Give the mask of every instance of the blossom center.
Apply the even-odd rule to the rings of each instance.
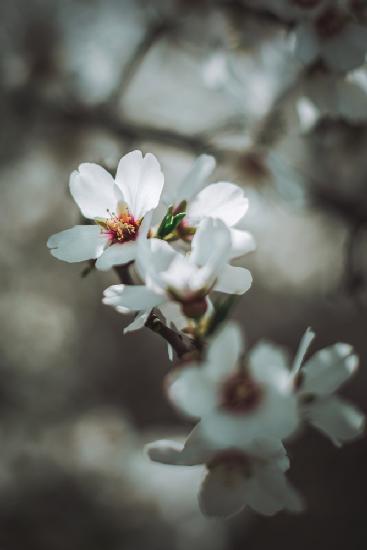
[[[330,8],[323,13],[316,21],[316,30],[318,34],[321,39],[329,39],[334,37],[338,35],[344,28],[349,20],[347,15],[343,12],[336,9]]]
[[[257,407],[262,398],[262,392],[260,387],[253,381],[248,374],[244,373],[236,374],[227,379],[223,385],[221,399],[221,407],[233,413],[239,413],[250,412]]]
[[[118,214],[112,213],[110,217],[103,220],[98,220],[97,223],[101,226],[104,233],[108,235],[111,241],[111,244],[128,242],[136,239],[141,221],[142,220],[137,220],[131,215],[127,209],[123,212]]]

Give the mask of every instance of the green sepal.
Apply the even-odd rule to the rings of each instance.
[[[186,203],[184,200],[177,209],[173,210],[172,206],[169,207],[166,214],[163,219],[157,231],[157,238],[165,239],[174,233],[175,230],[181,222],[185,216],[187,212],[181,210],[182,207],[186,207]]]

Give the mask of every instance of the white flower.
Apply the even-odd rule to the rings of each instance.
[[[224,445],[236,443],[237,448],[245,448],[260,436],[282,439],[288,436],[298,427],[298,410],[288,370],[283,357],[271,357],[271,361],[264,360],[262,350],[255,349],[248,356],[247,363],[241,366],[239,362],[242,351],[242,337],[236,324],[227,324],[209,343],[206,360],[202,363],[191,363],[172,374],[168,383],[168,394],[173,404],[182,412],[188,416],[202,419],[201,426],[207,437],[217,444]]]
[[[181,304],[185,315],[189,317],[201,317],[207,309],[207,295],[212,290],[233,294],[242,294],[250,288],[252,280],[250,272],[244,268],[228,265],[230,245],[230,231],[221,220],[207,218],[201,222],[193,239],[190,254],[185,255],[177,251],[164,240],[139,238],[136,268],[144,284],[138,285],[114,285],[105,290],[103,303],[114,306],[120,313],[139,312],[138,319],[134,321],[134,329],[142,327],[152,308],[159,307],[167,318],[168,304],[174,302]],[[176,325],[182,322],[178,317],[176,308],[176,316],[168,319]]]
[[[47,244],[51,250],[51,254],[57,258],[69,262],[78,262],[97,258],[96,267],[101,270],[107,270],[114,266],[129,263],[135,259],[137,247],[136,242],[142,221],[148,212],[157,206],[161,195],[164,179],[157,159],[150,152],[143,157],[142,153],[136,150],[125,155],[119,162],[115,179],[104,169],[96,164],[84,163],[79,166],[79,170],[72,173],[70,179],[70,191],[83,216],[94,221],[94,225],[78,225],[50,237]]]
[[[296,512],[302,511],[303,507],[302,499],[292,486],[288,483],[284,472],[289,468],[289,461],[284,448],[280,441],[274,440],[257,440],[245,452],[234,445],[226,448],[214,447],[204,438],[199,424],[188,437],[184,445],[180,445],[173,441],[159,440],[146,446],[146,451],[151,460],[165,464],[181,466],[191,466],[205,464],[207,469],[207,473],[200,490],[199,497],[199,504],[203,513],[208,516],[227,517],[240,511],[247,505],[258,513],[271,516],[283,509]]]
[[[219,219],[229,227],[232,242],[231,259],[255,250],[255,243],[251,234],[238,227],[248,210],[248,200],[240,187],[232,183],[223,181],[206,185],[207,179],[215,168],[215,159],[208,155],[201,155],[196,160],[188,173],[179,186],[175,188],[166,187],[163,199],[166,205],[172,205],[176,210],[185,200],[186,206],[186,216],[181,224],[183,236],[186,227],[197,227],[203,219],[208,217]]]
[[[350,73],[346,76],[333,74],[322,72],[314,74],[308,79],[303,88],[304,97],[300,98],[298,102],[297,107],[301,128],[305,132],[312,130],[321,117],[329,117],[338,119],[342,118],[355,122],[367,121],[367,96],[366,92],[367,84],[367,78],[365,70],[360,69]]]
[[[301,368],[301,363],[314,334],[309,329],[302,341],[298,357],[293,366],[293,374],[295,378],[298,396],[300,401],[301,413],[305,420],[329,437],[335,445],[339,446],[360,436],[365,427],[365,417],[363,413],[347,401],[333,394],[356,372],[358,365],[358,358],[354,353],[352,346],[344,343],[338,343],[316,352]]]
[[[357,67],[363,64],[365,60],[367,45],[367,27],[361,24],[345,10],[340,9],[338,6],[331,6],[327,8],[313,20],[305,20],[298,26],[295,32],[295,53],[300,60],[307,64],[312,63],[320,59],[331,69],[337,71],[348,71]]]

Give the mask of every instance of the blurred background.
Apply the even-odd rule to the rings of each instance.
[[[302,64],[294,53],[294,36],[299,14],[279,9],[287,0],[268,2],[161,0],[151,2],[120,0],[2,0],[0,8],[0,117],[1,242],[0,349],[0,550],[138,550],[229,549],[264,550],[275,544],[287,549],[365,549],[366,545],[367,444],[365,438],[339,451],[315,432],[308,431],[291,445],[291,479],[307,499],[308,511],[300,516],[281,514],[268,520],[246,511],[227,521],[205,520],[199,513],[195,495],[203,473],[200,468],[179,468],[150,464],[142,453],[143,444],[157,438],[182,437],[190,430],[168,405],[162,390],[162,379],[170,367],[164,342],[147,330],[122,337],[127,319],[101,304],[102,289],[117,281],[115,274],[94,272],[82,279],[84,265],[59,262],[45,248],[48,236],[78,222],[80,213],[68,193],[68,175],[82,162],[97,162],[114,172],[120,157],[135,147],[156,154],[162,165],[167,185],[179,183],[199,153],[213,153],[218,163],[212,182],[223,179],[239,183],[251,200],[246,224],[256,237],[258,249],[242,261],[253,272],[254,286],[240,301],[234,314],[243,327],[248,347],[264,337],[294,352],[306,326],[312,326],[318,334],[313,350],[341,340],[353,344],[361,358],[361,369],[343,393],[367,412],[367,156],[367,66],[357,67],[348,73],[332,73],[321,63]]]

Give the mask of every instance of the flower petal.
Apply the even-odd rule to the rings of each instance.
[[[329,437],[336,446],[340,446],[344,443],[358,438],[364,431],[365,427],[365,417],[363,413],[355,407],[346,401],[338,397],[334,396],[322,399],[318,399],[311,403],[303,406],[303,412],[307,420],[316,428]]]
[[[252,277],[250,271],[244,268],[227,265],[221,270],[216,283],[213,289],[225,293],[241,295],[248,291],[251,286],[252,282]]]
[[[207,376],[214,382],[218,382],[224,377],[228,376],[237,369],[237,363],[243,350],[243,341],[241,332],[237,324],[229,322],[212,338],[208,345],[207,360],[203,367]]]
[[[68,262],[79,262],[91,259],[95,259],[103,253],[104,248],[108,242],[108,237],[102,234],[100,228],[96,225],[77,225],[72,228],[63,231],[53,235],[48,239],[47,244],[48,248],[51,249],[51,254],[58,259]]]
[[[116,183],[120,188],[131,213],[136,219],[140,219],[150,210],[155,208],[158,204],[164,184],[164,178],[159,163],[153,154],[147,153],[144,158],[141,151],[135,150],[122,157],[119,163],[115,179]]]
[[[311,344],[315,337],[315,332],[309,327],[308,327],[300,342],[294,361],[292,367],[292,373],[293,375],[297,374],[303,362],[305,356]]]
[[[112,245],[108,247],[98,259],[96,263],[96,268],[102,271],[106,271],[112,268],[113,266],[127,264],[135,259],[137,249],[136,242],[132,241],[122,243],[117,243]]]
[[[326,395],[331,394],[336,390],[347,380],[351,377],[358,367],[358,357],[352,353],[353,349],[350,345],[342,343],[338,343],[314,354],[305,364],[301,370],[302,376],[302,384],[300,390],[301,394]]]
[[[134,319],[128,326],[124,328],[124,334],[126,334],[140,329],[144,327],[147,320],[150,314],[150,311],[141,311],[136,315]]]
[[[228,466],[224,464],[215,467],[209,471],[202,484],[199,494],[199,505],[203,514],[210,517],[228,517],[238,512],[245,506],[246,484],[246,479],[241,469]]]
[[[200,222],[203,218],[208,217],[221,219],[228,226],[233,226],[245,215],[248,209],[248,200],[245,196],[243,190],[238,186],[228,182],[219,182],[207,186],[198,194],[196,198],[189,206],[187,215],[189,219],[196,223]]]
[[[151,460],[166,464],[191,466],[203,464],[213,455],[213,451],[207,446],[201,435],[199,425],[191,431],[184,444],[181,444],[173,441],[165,440],[159,440],[145,446],[145,450]]]
[[[256,483],[253,484],[252,489],[247,491],[246,499],[249,505],[259,512],[265,515],[271,515],[283,509],[295,512],[301,512],[304,508],[303,500],[297,491],[291,485],[282,471],[272,465],[261,467],[256,469],[255,479]]]
[[[126,308],[131,311],[146,311],[151,309],[162,302],[162,297],[143,285],[125,285],[122,284],[118,285],[113,285],[107,288],[104,292],[103,304],[110,305],[116,308]]]
[[[322,55],[329,67],[337,71],[349,71],[363,64],[366,56],[367,42],[367,30],[365,26],[354,23],[350,23],[345,27],[344,31],[333,39],[326,42],[323,46],[322,51]]]
[[[288,355],[285,350],[280,347],[264,341],[261,341],[251,349],[248,355],[248,363],[254,377],[261,382],[269,382],[278,386],[279,378],[286,383],[289,378],[289,373],[288,369],[289,361]]]
[[[174,441],[168,440],[158,440],[148,444],[144,446],[144,450],[150,459],[154,462],[171,465],[182,465],[181,458],[182,452],[184,445],[180,443]]]
[[[160,239],[153,238],[149,239],[141,239],[139,233],[138,244],[138,250],[136,262],[138,272],[143,279],[146,279],[149,274],[151,279],[157,282],[159,287],[159,283],[161,274],[167,271],[174,259],[180,255],[169,243]]]
[[[78,171],[74,171],[70,176],[69,185],[70,191],[82,214],[87,218],[93,219],[100,217],[104,218],[108,216],[109,211],[113,212],[116,206],[116,201],[113,189],[114,185],[113,177],[103,168],[97,164],[89,163],[84,163],[79,166]]]
[[[216,386],[210,382],[203,372],[200,365],[192,364],[190,366],[180,369],[168,379],[168,395],[173,404],[185,414],[190,417],[199,418],[211,411],[216,405]]]
[[[310,23],[304,23],[299,25],[295,31],[294,40],[294,52],[295,56],[299,58],[303,63],[308,64],[315,60],[319,56],[320,50],[319,43],[316,35]]]
[[[256,244],[253,236],[248,232],[240,229],[234,228],[230,228],[230,233],[232,244],[232,248],[230,257],[231,259],[239,257],[255,250],[256,248]]]
[[[214,269],[219,265],[224,265],[228,259],[231,246],[231,241],[230,232],[227,226],[220,219],[204,218],[199,225],[191,244],[191,251],[190,258],[191,262],[200,267],[208,265],[213,265]]]

